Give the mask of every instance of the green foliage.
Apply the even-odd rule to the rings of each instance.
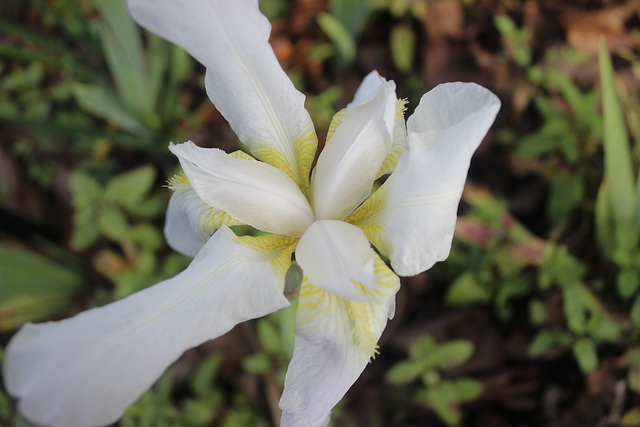
[[[30,251],[5,245],[0,245],[0,309],[0,332],[16,328],[25,322],[43,320],[65,312],[73,304],[75,294],[82,288],[83,278],[76,268],[57,263],[49,259]]]
[[[494,18],[494,24],[501,34],[505,46],[510,58],[517,64],[522,67],[526,67],[530,65],[532,60],[531,37],[530,31],[526,28],[518,28],[513,20],[507,15],[496,15]]]
[[[340,21],[337,17],[329,13],[323,12],[316,17],[319,26],[329,38],[335,48],[338,60],[338,63],[342,68],[349,64],[355,59],[356,51],[356,45],[355,40],[344,23]]]
[[[292,301],[291,306],[265,317],[261,318],[256,321],[256,333],[259,344],[259,350],[251,354],[243,359],[242,364],[243,369],[248,372],[254,374],[259,374],[274,375],[280,386],[284,385],[284,377],[286,373],[286,368],[293,354],[294,331],[295,315],[297,307],[297,301]]]
[[[411,27],[405,24],[399,24],[392,29],[390,37],[390,47],[393,61],[397,68],[405,73],[410,71],[415,60],[416,45],[417,39],[416,35]]]
[[[464,272],[456,277],[448,289],[446,297],[447,302],[454,306],[463,306],[475,304],[492,304],[497,316],[504,321],[510,320],[513,314],[511,303],[533,293],[534,285],[524,273],[533,266],[537,266],[542,262],[545,245],[508,214],[501,202],[484,192],[468,192],[466,199],[471,208],[469,215],[459,218],[457,230],[457,238],[454,244],[454,251],[449,261],[451,268]]]
[[[472,342],[464,340],[456,340],[438,344],[431,335],[424,335],[415,339],[408,359],[397,364],[388,371],[386,377],[389,382],[396,386],[406,386],[421,378],[421,384],[413,392],[414,400],[418,403],[431,408],[441,420],[450,425],[458,424],[461,418],[461,414],[458,408],[459,403],[473,401],[482,394],[483,388],[480,382],[471,378],[459,378],[448,380],[442,378],[441,373],[447,369],[465,363],[473,355],[474,349]]]
[[[102,238],[115,242],[120,246],[121,252],[108,248],[102,249],[94,260],[94,267],[116,285],[115,298],[122,297],[177,273],[186,265],[186,260],[183,256],[176,254],[169,255],[160,266],[156,252],[164,246],[162,233],[151,221],[163,215],[166,207],[169,192],[165,190],[150,193],[156,178],[156,170],[150,166],[143,166],[136,169],[114,176],[104,186],[89,174],[79,170],[74,172],[69,179],[74,209],[73,220],[73,229],[70,241],[72,248],[81,251],[92,247]]]
[[[583,374],[593,373],[610,354],[623,355],[629,399],[621,425],[638,425],[640,417],[635,395],[640,395],[640,352],[633,344],[640,330],[640,177],[638,173],[640,124],[636,93],[618,83],[603,43],[599,54],[601,87],[567,76],[566,68],[581,67],[592,59],[586,53],[563,47],[533,52],[534,33],[509,12],[517,2],[500,3],[505,11],[492,18],[503,46],[496,61],[518,74],[528,103],[523,108],[531,130],[515,138],[515,131],[501,132],[508,156],[523,158],[548,185],[543,204],[550,229],[535,235],[508,212],[508,203],[488,193],[466,190],[450,259],[428,274],[448,285],[443,303],[453,310],[470,305],[486,306],[504,329],[529,322],[518,334],[529,337],[529,356],[550,358],[558,352],[571,355]],[[189,261],[176,253],[167,256],[160,226],[170,192],[153,188],[159,171],[167,169],[165,147],[179,126],[185,133],[194,134],[199,121],[184,113],[182,83],[202,80],[184,51],[140,30],[129,18],[123,0],[33,0],[28,8],[43,22],[24,26],[0,18],[0,30],[9,42],[0,45],[0,123],[21,130],[5,151],[23,167],[27,180],[48,191],[56,189],[58,164],[69,173],[73,213],[68,247],[84,256],[93,269],[113,283],[116,289],[96,291],[93,302],[105,302],[128,294],[180,271]],[[371,18],[385,17],[392,64],[402,79],[396,78],[400,94],[421,95],[425,85],[417,59],[423,39],[419,33],[429,8],[429,0],[333,0],[328,11],[317,16],[317,25],[327,38],[294,34],[302,42],[310,41],[303,58],[315,66],[331,59],[341,68],[355,65],[358,41]],[[271,424],[235,383],[221,383],[224,356],[216,351],[193,365],[186,381],[178,370],[171,370],[125,414],[119,426],[266,426]],[[38,252],[0,245],[0,329],[11,329],[26,321],[67,315],[85,279],[73,255],[55,256],[37,244]],[[399,419],[414,403],[431,408],[445,424],[454,425],[462,421],[460,405],[480,397],[483,384],[472,378],[456,378],[451,369],[472,359],[475,347],[465,339],[439,343],[429,335],[415,339],[408,357],[385,372],[388,382],[408,397],[393,410]],[[241,361],[241,369],[280,386],[293,351],[294,306],[256,321],[250,342],[253,351]],[[343,95],[343,86],[321,83],[307,98],[307,106],[319,131],[325,131]],[[0,424],[25,427],[8,396],[0,391]],[[260,6],[272,20],[287,16],[291,4],[280,0],[260,0]],[[640,63],[635,52],[615,51],[639,77]],[[300,88],[311,77],[296,63],[294,80]],[[606,263],[587,249],[595,241]],[[463,2],[472,16],[474,0]],[[0,203],[6,198],[4,186],[0,191]],[[589,219],[595,217],[595,238]],[[334,423],[353,422],[348,416]]]

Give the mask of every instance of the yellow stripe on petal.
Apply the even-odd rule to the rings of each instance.
[[[355,301],[340,297],[315,286],[304,275],[299,296],[297,321],[303,324],[310,324],[320,317],[327,316],[335,316],[338,324],[342,324],[347,328],[344,332],[357,347],[362,352],[371,357],[375,355],[377,347],[377,343],[385,324],[389,306],[400,286],[399,278],[389,269],[376,253],[375,262],[376,285],[371,289],[366,289],[363,285],[356,283],[367,296],[371,297],[371,302]]]
[[[235,219],[223,211],[212,207],[209,207],[201,212],[198,217],[197,222],[198,232],[204,235],[211,234],[223,225],[232,226],[239,225],[243,225],[243,223]]]
[[[383,236],[384,230],[381,224],[383,223],[381,215],[384,207],[387,203],[388,191],[388,187],[385,183],[374,193],[359,207],[344,220],[362,229],[369,240],[375,247],[383,253],[386,253]]]
[[[347,112],[347,108],[343,108],[334,115],[330,123],[326,138],[326,144],[328,144],[336,130],[340,125],[341,124],[343,119]]]
[[[310,199],[310,182],[309,180],[311,168],[316,152],[318,144],[317,136],[314,128],[311,126],[306,129],[306,132],[300,134],[296,140],[296,147],[299,160],[302,170],[302,175],[301,180],[298,184],[305,195]]]
[[[407,99],[398,99],[396,102],[396,114],[392,146],[383,163],[380,170],[377,175],[376,179],[388,173],[392,172],[395,168],[401,155],[406,151],[406,125],[404,115],[408,101]]]
[[[317,136],[313,127],[309,125],[306,130],[297,136],[295,143],[295,153],[291,152],[282,152],[271,146],[266,144],[256,145],[252,148],[252,154],[262,161],[271,165],[285,172],[298,186],[304,195],[309,199],[310,194],[309,177],[311,167],[317,147]]]
[[[282,289],[284,292],[284,281],[286,274],[290,267],[292,254],[296,246],[298,239],[275,235],[264,235],[259,237],[247,236],[238,237],[239,242],[255,251],[261,257],[269,258],[274,271],[275,276],[282,282]]]
[[[237,150],[229,154],[231,156],[237,159],[252,160],[256,160],[255,158],[245,152],[241,150]]]

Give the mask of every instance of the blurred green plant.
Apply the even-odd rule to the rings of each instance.
[[[74,171],[70,178],[70,185],[74,210],[73,219],[73,229],[70,240],[71,248],[80,251],[92,247],[101,238],[117,243],[120,248],[119,253],[108,247],[100,250],[94,259],[94,267],[113,282],[116,287],[114,298],[120,298],[177,273],[188,262],[184,256],[174,253],[167,255],[160,264],[158,253],[164,246],[164,237],[151,220],[162,217],[166,208],[169,192],[163,191],[150,192],[156,179],[156,170],[151,166],[144,166],[115,176],[102,186],[95,178],[81,170]]]
[[[360,33],[364,19],[367,15],[368,9],[368,0],[359,0],[355,1],[343,0],[332,0],[330,3],[330,12],[321,12],[316,18],[319,26],[330,40],[335,50],[335,54],[339,68],[345,68],[353,62],[356,56],[356,41]]]
[[[511,320],[513,313],[512,302],[533,294],[534,286],[528,273],[531,268],[540,264],[545,244],[541,239],[537,238],[507,212],[506,205],[489,193],[469,187],[463,197],[470,208],[468,213],[458,219],[453,250],[448,263],[452,271],[465,271],[456,277],[446,293],[446,302],[453,306],[463,306],[475,304],[492,304],[498,318],[505,322]]]
[[[57,2],[51,7],[42,0],[34,0],[35,5],[49,26],[58,28],[69,37],[70,43],[43,36],[35,30],[0,19],[0,29],[29,48],[6,45],[0,46],[0,56],[24,62],[23,67],[14,63],[8,71],[8,78],[3,79],[4,96],[0,96],[0,121],[15,126],[28,126],[31,131],[69,135],[90,142],[101,140],[139,150],[159,150],[175,131],[176,122],[187,117],[178,100],[179,87],[191,71],[192,62],[184,51],[152,35],[148,35],[148,55],[143,48],[143,40],[138,28],[130,18],[123,0],[84,0],[80,8],[68,1]],[[93,59],[104,57],[110,77],[88,65]],[[44,84],[44,66],[53,66],[56,77],[52,83]],[[110,129],[96,129],[92,124],[90,117],[102,118],[110,125]],[[86,114],[79,114],[69,103],[71,96]],[[96,18],[88,18],[95,7],[100,13]]]
[[[177,403],[172,393],[176,388],[176,374],[171,370],[164,374],[154,387],[145,393],[135,404],[131,406],[116,425],[120,427],[199,427],[211,425],[226,427],[237,427],[252,426],[265,427],[270,426],[262,414],[260,414],[242,394],[235,392],[231,394],[218,383],[217,379],[224,357],[222,353],[214,352],[201,361],[190,375],[188,382],[184,387],[189,393]]]
[[[447,302],[455,307],[476,304],[492,304],[498,318],[505,322],[511,320],[514,313],[511,304],[515,301],[528,301],[530,324],[538,330],[530,345],[530,354],[535,357],[542,356],[553,348],[570,348],[580,368],[585,373],[593,371],[599,367],[597,346],[606,343],[619,343],[621,339],[621,325],[613,321],[597,294],[585,281],[587,269],[584,263],[570,253],[565,246],[554,244],[537,238],[507,212],[505,206],[488,193],[468,188],[462,199],[470,206],[468,214],[459,218],[453,250],[448,262],[450,270],[463,271],[453,282],[447,293]],[[549,325],[544,300],[559,292],[562,297],[565,325]]]
[[[589,202],[586,198],[599,171],[593,165],[593,159],[598,153],[602,136],[602,120],[599,110],[599,95],[596,89],[581,89],[562,69],[569,64],[579,65],[588,63],[590,59],[586,53],[564,47],[548,49],[540,61],[534,63],[534,56],[531,45],[531,31],[526,27],[519,28],[509,15],[496,15],[493,23],[501,34],[504,51],[502,60],[516,64],[521,69],[526,81],[523,85],[522,93],[531,93],[532,103],[540,117],[541,125],[534,131],[517,139],[512,135],[503,135],[505,141],[513,145],[520,156],[539,161],[543,166],[544,177],[549,183],[549,196],[546,207],[546,216],[550,223],[560,228],[555,234],[560,234],[572,212],[578,207]]]
[[[294,330],[295,316],[297,308],[297,300],[293,299],[289,307],[278,311],[256,321],[256,333],[260,350],[249,355],[243,359],[242,365],[244,370],[250,373],[257,374],[263,374],[274,373],[278,385],[282,388],[284,384],[284,380],[288,364],[293,355],[294,339]]]
[[[612,64],[604,39],[601,38],[599,56],[604,122],[604,176],[598,192],[595,214],[597,238],[603,254],[612,259],[619,269],[616,281],[618,295],[626,301],[635,295],[631,310],[631,320],[636,328],[640,328],[640,296],[636,293],[640,285],[640,174],[634,171],[627,128],[625,124],[624,115],[617,95]]]
[[[148,34],[148,56],[145,56],[141,34],[139,28],[129,16],[124,0],[93,0],[100,14],[100,19],[94,23],[99,29],[103,53],[116,90],[110,85],[75,83],[72,88],[73,93],[81,108],[89,113],[106,120],[124,131],[134,135],[141,139],[141,144],[147,144],[149,148],[155,148],[155,137],[162,136],[167,124],[175,123],[179,118],[185,116],[184,111],[180,111],[177,99],[179,86],[190,73],[192,62],[183,50],[153,35]]]
[[[449,425],[456,425],[460,423],[462,415],[458,406],[462,403],[472,401],[478,398],[483,392],[483,385],[477,380],[467,377],[450,379],[443,377],[443,372],[452,367],[465,363],[473,355],[474,347],[470,341],[462,340],[455,340],[442,343],[438,343],[433,337],[427,334],[416,338],[411,347],[408,360],[400,362],[387,371],[386,377],[387,381],[396,386],[406,386],[410,385],[419,379],[420,383],[413,392],[414,401],[420,404],[431,408],[442,421]]]
[[[500,33],[505,47],[505,52],[504,59],[508,59],[513,60],[516,64],[522,68],[526,68],[531,65],[533,57],[531,45],[531,40],[532,36],[531,31],[527,28],[518,28],[515,22],[509,15],[503,14],[494,15],[494,24]]]
[[[5,331],[13,329],[28,321],[37,321],[50,318],[65,312],[72,306],[76,293],[83,287],[83,276],[76,266],[55,262],[34,252],[5,244],[0,244],[0,316],[0,331]]]

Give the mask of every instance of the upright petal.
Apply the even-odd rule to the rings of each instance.
[[[282,171],[267,164],[230,155],[221,150],[201,148],[189,141],[183,144],[169,146],[170,150],[178,157],[186,175],[199,198],[210,206],[215,206],[240,221],[267,232],[299,237],[314,220],[314,216],[308,201],[291,179]]]
[[[414,114],[408,121],[408,151],[404,153],[391,177],[346,220],[362,228],[374,245],[391,260],[391,264],[398,275],[411,276],[429,269],[435,262],[445,260],[449,253],[455,225],[458,205],[464,185],[471,157],[493,122],[500,107],[500,100],[489,91],[473,83],[453,83],[441,85],[424,95]]]
[[[406,149],[406,125],[404,115],[406,109],[405,105],[408,101],[398,99],[396,102],[396,113],[393,131],[392,145],[376,176],[376,179],[394,170],[399,159]],[[384,78],[380,76],[378,72],[374,70],[365,77],[357,90],[352,103],[348,106],[361,104],[367,101],[368,98],[373,95],[378,87],[386,82]]]
[[[295,253],[296,259],[308,281],[317,287],[347,299],[369,300],[365,291],[376,284],[376,277],[374,271],[375,254],[362,230],[352,225],[341,221],[329,220],[318,220],[311,225],[298,242]]]
[[[129,9],[134,18],[140,25],[182,47],[207,68],[206,89],[215,106],[228,121],[242,142],[246,144],[256,157],[283,170],[306,192],[310,167],[317,145],[317,140],[311,119],[304,108],[305,96],[297,91],[279,64],[268,41],[271,29],[269,22],[259,10],[257,0],[128,0]]]
[[[239,238],[224,226],[208,241],[188,268],[177,276],[106,306],[89,310],[63,321],[24,325],[7,346],[3,375],[8,392],[19,399],[19,410],[26,418],[35,423],[56,427],[83,427],[109,424],[117,420],[136,399],[157,380],[164,370],[186,350],[225,333],[239,322],[265,315],[288,305],[282,291],[294,240],[267,236],[260,238]]]
[[[229,226],[242,224],[223,211],[210,206],[199,198],[183,174],[179,174],[170,182],[170,187],[174,192],[169,202],[164,232],[168,244],[175,250],[189,256],[195,256],[212,234],[223,225]]]
[[[371,293],[371,302],[351,301],[314,286],[307,281],[302,282],[299,298],[299,304],[296,318],[294,354],[286,375],[284,391],[280,403],[283,413],[281,427],[300,427],[323,426],[328,423],[331,409],[344,395],[359,376],[375,352],[376,345],[385,327],[395,294],[399,288],[399,280],[376,254],[375,264],[376,290]]]
[[[374,179],[391,147],[395,118],[396,105],[395,86],[394,82],[384,82],[378,86],[373,94],[367,97],[366,102],[352,105],[336,114],[327,143],[320,156],[312,175],[312,189],[314,210],[318,219],[329,219],[342,220],[369,195]]]

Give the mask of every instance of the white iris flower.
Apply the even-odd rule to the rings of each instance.
[[[180,46],[207,67],[206,92],[252,155],[201,148],[190,142],[168,147],[179,159],[185,173],[172,180],[173,195],[168,208],[165,234],[172,248],[196,257],[186,270],[172,278],[107,306],[92,309],[64,321],[24,325],[7,347],[4,370],[5,386],[19,401],[19,409],[26,418],[38,424],[69,427],[103,425],[116,421],[185,350],[224,334],[240,322],[262,316],[290,305],[283,292],[293,253],[303,273],[295,329],[295,346],[280,404],[283,411],[282,426],[322,426],[328,423],[331,410],[357,379],[373,355],[388,318],[392,318],[400,276],[413,276],[448,257],[459,203],[471,157],[494,120],[501,103],[490,91],[471,83],[442,84],[424,95],[405,127],[403,102],[396,98],[394,81],[386,81],[374,71],[366,77],[350,105],[336,114],[329,128],[326,145],[311,172],[318,141],[302,95],[283,72],[268,42],[271,27],[254,0],[129,0],[130,12],[142,26]],[[270,234],[257,237],[237,237],[227,226],[245,223]],[[378,190],[370,195],[375,180],[386,173],[392,174]],[[395,273],[383,262],[371,245],[388,258]]]

